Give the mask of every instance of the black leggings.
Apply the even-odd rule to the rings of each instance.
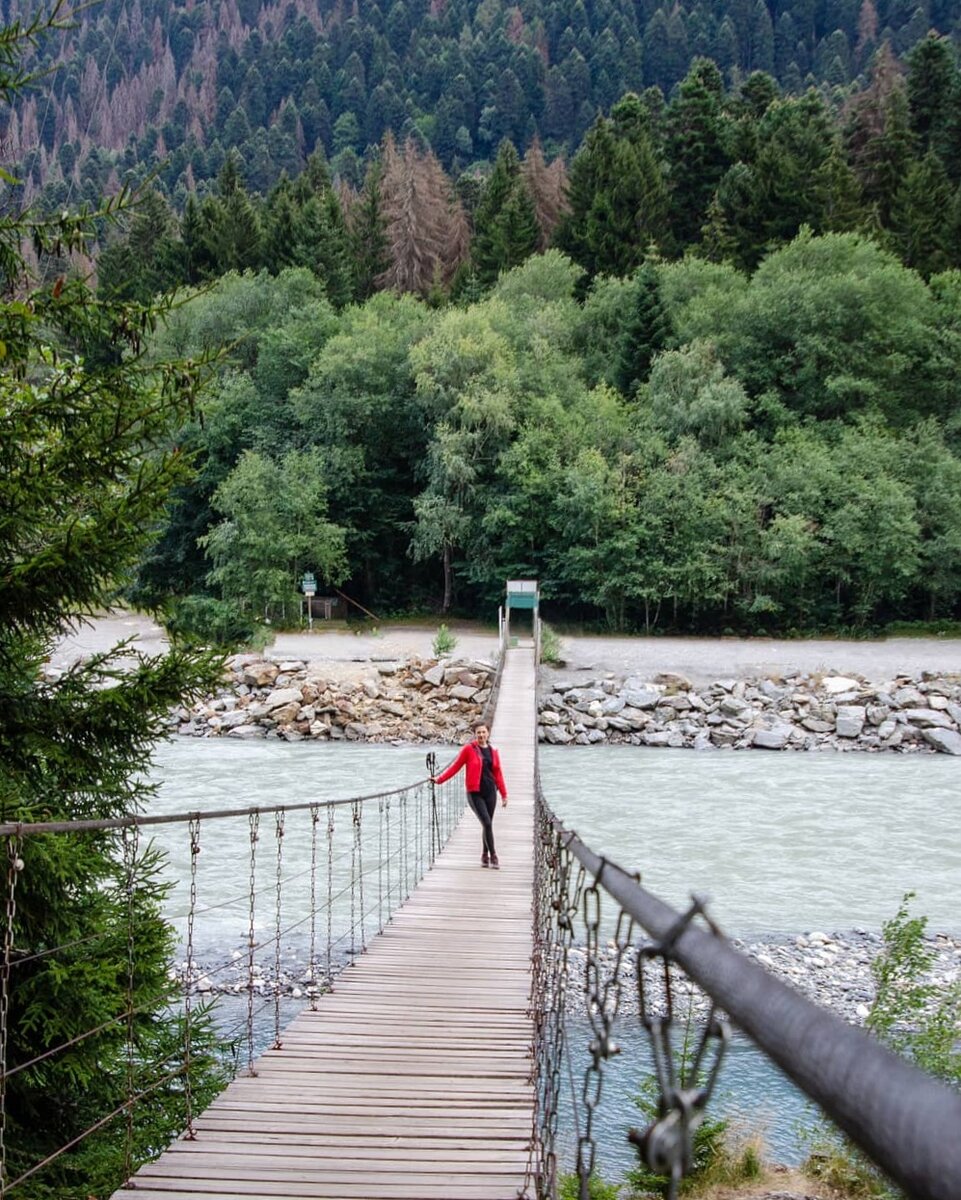
[[[495,791],[488,794],[477,792],[468,792],[468,800],[471,808],[483,826],[483,848],[492,857],[495,853],[492,822],[496,806],[497,795]]]

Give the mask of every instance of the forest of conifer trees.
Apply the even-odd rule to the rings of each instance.
[[[185,287],[197,293],[157,338],[156,352],[177,356],[228,346],[202,412],[176,435],[199,473],[175,498],[132,587],[136,601],[165,606],[172,627],[239,638],[291,609],[297,572],[309,567],[384,613],[439,606],[469,613],[486,609],[506,575],[534,575],[569,616],[618,628],[770,631],[880,628],[893,621],[957,619],[961,584],[961,408],[961,71],[950,11],[814,4],[810,11],[697,5],[689,10],[555,3],[525,8],[447,4],[349,13],[225,3],[162,12],[139,0],[84,20],[66,39],[88,51],[53,77],[56,100],[43,113],[30,98],[12,112],[7,143],[40,133],[39,160],[25,163],[20,192],[41,204],[93,197],[158,168],[130,213],[102,232],[88,264],[105,299],[141,303]],[[77,123],[109,91],[113,116],[157,69],[168,74],[125,124],[135,133],[121,147],[105,115]],[[685,52],[668,55],[655,36],[664,20],[685,24]],[[560,122],[554,71],[560,62],[566,87],[581,89]],[[790,54],[776,35],[788,20],[804,30]],[[621,33],[616,75],[602,51],[615,27]],[[465,106],[449,139],[443,115],[458,96]],[[305,119],[301,83],[328,124]],[[404,103],[392,107],[383,89],[403,82]],[[169,100],[176,91],[181,127],[172,131]],[[47,276],[72,268],[47,258]]]

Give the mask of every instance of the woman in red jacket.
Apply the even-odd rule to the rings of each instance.
[[[497,791],[502,796],[502,806],[506,806],[508,797],[497,750],[489,745],[489,730],[485,722],[481,721],[473,726],[474,739],[463,747],[455,761],[442,774],[432,779],[436,783],[443,783],[465,767],[468,799],[471,808],[482,824],[483,833],[481,867],[500,867],[494,844],[492,822],[496,806]]]

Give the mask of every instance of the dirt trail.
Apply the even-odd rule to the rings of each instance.
[[[548,668],[548,677],[567,680],[611,673],[620,676],[635,674],[648,678],[661,672],[678,672],[697,684],[728,677],[785,676],[797,671],[862,675],[876,683],[904,674],[918,677],[924,671],[961,675],[961,639],[903,638],[870,641],[818,640],[803,641],[768,639],[582,636],[561,638],[564,668]],[[266,653],[271,658],[350,664],[432,655],[433,627],[389,626],[376,634],[337,630],[279,634]],[[146,653],[160,653],[166,644],[162,629],[148,617],[117,611],[84,623],[61,640],[51,661],[61,667],[84,655],[108,649],[124,638],[135,638],[135,648]],[[488,658],[496,648],[496,634],[451,622],[458,655]]]

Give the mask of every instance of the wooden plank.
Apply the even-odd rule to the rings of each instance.
[[[238,1077],[196,1122],[196,1140],[178,1140],[154,1163],[141,1168],[133,1181],[139,1200],[382,1200],[511,1200],[524,1192],[533,1103],[529,1054],[532,1030],[527,1011],[530,984],[533,787],[535,721],[533,653],[528,649],[514,649],[508,653],[492,738],[503,758],[511,802],[494,817],[501,870],[481,869],[479,825],[467,811],[442,854],[381,935],[336,979],[333,991],[318,999],[316,1010],[304,1010],[281,1035],[281,1048],[269,1050],[256,1062],[254,1076]],[[122,1189],[112,1200],[125,1200],[131,1193]]]

